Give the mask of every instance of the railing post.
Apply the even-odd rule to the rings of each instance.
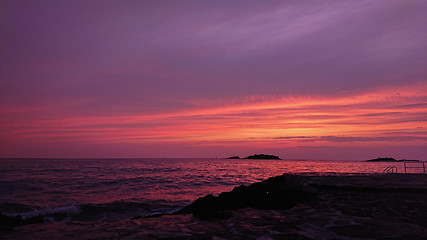
[[[422,169],[423,169],[423,172],[426,173],[426,170],[425,161],[418,161],[418,162],[404,162],[404,170],[406,175],[407,171],[407,168]],[[413,166],[411,166],[411,164],[418,164],[418,166],[417,165]],[[408,167],[407,164],[407,163],[410,165]],[[419,165],[420,164],[422,163],[422,166]]]

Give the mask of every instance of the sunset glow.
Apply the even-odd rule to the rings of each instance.
[[[302,146],[351,146],[366,147],[427,145],[427,84],[423,82],[412,85],[381,88],[364,93],[343,94],[336,96],[314,96],[252,97],[240,102],[232,100],[206,104],[201,100],[194,109],[156,114],[132,114],[116,116],[64,116],[58,117],[48,114],[54,110],[44,109],[24,110],[22,118],[9,123],[6,116],[2,120],[2,131],[6,140],[21,142],[42,141],[47,144],[64,143],[82,144],[95,142],[103,144],[125,143],[142,144],[156,143],[164,145],[180,143],[191,146],[230,146],[237,148],[263,147],[268,149],[295,148]],[[31,112],[31,116],[25,116],[25,112]],[[16,108],[9,112],[20,112]]]
[[[4,1],[1,8],[1,23],[0,122],[0,157],[223,157],[264,152],[279,155],[284,158],[361,159],[386,155],[422,159],[427,157],[427,68],[425,14],[427,6],[423,0],[406,3],[399,1],[344,1],[340,4],[319,2],[314,4],[270,2],[263,4],[255,2],[241,2],[212,4],[188,1],[184,3],[126,2],[121,3],[98,1],[82,4],[62,1],[39,4]]]

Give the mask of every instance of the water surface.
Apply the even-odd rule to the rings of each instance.
[[[0,212],[8,214],[18,214],[29,217],[37,215],[51,216],[51,220],[77,218],[81,220],[95,220],[100,221],[122,219],[162,212],[170,212],[182,207],[199,197],[209,194],[218,194],[224,191],[231,191],[234,186],[241,185],[246,185],[285,173],[381,173],[387,166],[394,165],[402,172],[403,163],[340,161],[288,160],[204,159],[0,159]]]

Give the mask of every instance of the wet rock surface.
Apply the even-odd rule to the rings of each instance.
[[[348,175],[326,176],[306,176],[306,189],[316,194],[316,200],[298,204],[289,209],[273,210],[257,209],[248,207],[232,210],[224,210],[230,217],[223,219],[202,219],[191,214],[175,215],[167,215],[156,217],[104,223],[70,222],[35,224],[16,227],[14,231],[3,234],[3,239],[211,239],[215,240],[226,239],[427,239],[427,220],[425,216],[427,209],[427,175],[383,174],[385,175]]]
[[[223,211],[249,207],[257,209],[288,209],[300,203],[306,202],[314,199],[314,194],[309,191],[304,191],[304,178],[300,176],[284,174],[280,176],[272,177],[264,181],[255,183],[248,186],[243,186],[236,187],[230,192],[224,192],[217,196],[208,195],[197,200],[176,213],[177,214],[186,214],[190,213],[198,217],[207,219],[226,218],[232,215],[228,212]]]
[[[7,216],[0,213],[0,231],[12,231],[14,227],[30,224],[41,223],[43,222],[43,219],[40,217],[34,217],[26,219],[22,219],[21,216]]]

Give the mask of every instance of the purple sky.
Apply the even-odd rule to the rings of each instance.
[[[161,142],[162,136],[158,136],[150,143],[132,143],[128,141],[104,142],[94,139],[81,144],[68,141],[68,135],[57,133],[55,142],[42,136],[30,137],[30,131],[73,131],[69,126],[62,123],[68,119],[87,119],[102,116],[106,126],[119,130],[123,128],[123,123],[109,123],[108,118],[140,115],[147,116],[225,107],[231,104],[257,103],[285,96],[299,98],[331,97],[365,93],[376,89],[418,86],[427,90],[427,0],[402,1],[387,0],[381,1],[63,1],[2,1],[0,5],[0,114],[2,126],[0,130],[0,156],[27,157],[61,156],[82,157],[128,156],[137,157],[187,156],[202,157],[218,155],[226,141],[220,147],[199,145],[201,141],[210,141],[215,137],[210,135],[196,143],[191,129],[172,140]],[[330,140],[331,145],[323,146],[326,150],[311,152],[300,146],[299,150],[259,148],[259,151],[279,152],[285,155],[290,152],[291,157],[312,158],[323,153],[326,158],[345,158],[344,153],[338,156],[328,153],[337,146]],[[423,145],[427,144],[427,138],[406,147],[405,151],[417,151],[409,157],[427,158]],[[418,129],[426,127],[427,116],[425,104],[415,121],[406,120],[409,125],[415,122]],[[158,120],[140,120],[142,138],[148,131],[147,125],[156,126]],[[227,153],[247,153],[243,144],[229,149]],[[401,103],[426,104],[426,95]],[[371,154],[387,154],[394,144],[388,142],[383,150]],[[334,134],[325,131],[316,136],[323,141]],[[347,133],[334,140],[361,137]],[[171,121],[171,126],[164,123],[163,128],[183,126]],[[53,120],[54,126],[38,120]],[[371,131],[361,138],[369,141]]]

